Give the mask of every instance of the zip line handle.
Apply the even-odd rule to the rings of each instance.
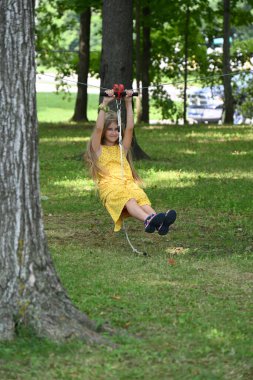
[[[105,92],[100,92],[100,96],[108,97],[108,94]],[[120,97],[125,97],[126,95],[126,91],[124,91],[120,93]],[[140,94],[137,92],[133,92],[132,97],[134,96],[138,96]],[[115,92],[114,90],[114,94],[117,99],[118,96],[118,92]]]

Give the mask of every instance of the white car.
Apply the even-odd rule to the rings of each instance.
[[[188,98],[187,117],[189,122],[208,123],[222,123],[223,116],[224,94],[224,90],[222,85],[218,85],[211,87],[206,87],[199,89],[194,89],[189,92]],[[240,75],[235,75],[232,79],[234,96],[237,103],[234,112],[234,124],[253,124],[253,119],[251,116],[247,117],[241,113],[240,106],[246,97],[251,99],[251,95],[247,94],[247,87],[252,89],[253,72],[245,72]]]
[[[203,123],[218,123],[222,120],[223,108],[223,90],[221,86],[216,86],[211,88],[207,87],[200,89],[194,90],[188,94],[188,98],[187,117],[189,121]]]

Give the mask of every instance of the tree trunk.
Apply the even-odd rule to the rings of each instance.
[[[124,84],[125,88],[129,89],[132,88],[132,80],[133,74],[132,69],[133,61],[132,56],[133,52],[132,31],[133,33],[132,21],[133,17],[132,12],[132,0],[104,0],[102,14],[103,18],[102,25],[103,34],[102,43],[102,52],[100,72],[101,82],[101,87],[106,88],[112,88],[114,84]]]
[[[38,143],[38,134],[36,110],[35,70],[34,53],[34,14],[33,3],[28,0],[2,0],[0,4],[0,54],[1,58],[0,75],[0,126],[1,130],[0,151],[0,265],[0,340],[12,339],[15,334],[15,327],[21,323],[31,327],[40,336],[44,336],[56,340],[61,340],[74,337],[82,338],[87,341],[101,341],[100,336],[96,333],[94,323],[74,307],[62,286],[57,276],[49,253],[43,226],[39,184]]]
[[[141,10],[140,4],[140,0],[136,0],[136,8],[135,6],[136,14],[136,23],[135,27],[136,37],[136,77],[137,89],[139,89],[139,95],[136,100],[136,105],[137,123],[141,123],[141,111],[142,113],[141,106],[141,93],[140,89],[141,77],[141,43],[140,45],[141,38],[140,17],[140,8]]]
[[[184,124],[187,124],[187,91],[188,71],[188,40],[189,30],[190,14],[190,10],[188,4],[187,7],[186,11],[185,28],[185,33],[184,38],[185,36],[184,49],[184,91],[183,95],[184,101],[183,110],[183,114]]]
[[[88,87],[80,83],[87,83],[88,81],[89,66],[90,48],[90,29],[91,13],[91,9],[87,8],[80,16],[80,26],[79,49],[79,53],[78,76],[78,89],[76,101],[74,114],[72,118],[73,121],[88,121],[87,113]]]
[[[114,84],[124,84],[125,88],[128,89],[132,88],[133,68],[133,41],[132,37],[133,29],[132,23],[133,17],[133,7],[132,0],[103,0],[103,15],[102,28],[103,32],[101,65],[100,69],[101,85],[102,88],[112,88]],[[133,156],[136,157],[136,156],[140,157],[140,151],[144,153],[142,158],[146,158],[145,154],[139,146],[134,136],[133,141]],[[124,100],[122,103],[122,121],[125,122],[126,115],[125,113]],[[116,105],[113,101],[109,106],[115,109]]]
[[[149,90],[148,88],[150,84],[149,74],[150,60],[150,51],[151,45],[150,32],[149,19],[150,13],[150,9],[148,5],[143,8],[143,42],[142,65],[142,115],[141,120],[144,122],[149,123]]]
[[[134,160],[141,160],[146,159],[144,160],[149,160],[150,158],[148,154],[144,152],[138,143],[136,137],[135,132],[134,130],[133,137],[131,148],[132,156]]]
[[[224,124],[233,124],[234,102],[232,92],[231,80],[230,53],[230,0],[223,0],[223,10],[224,14],[223,19],[223,36],[224,40],[223,45],[223,73],[224,95]]]

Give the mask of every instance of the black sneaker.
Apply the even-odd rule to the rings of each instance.
[[[152,233],[162,225],[165,219],[165,214],[163,213],[159,213],[157,214],[152,214],[148,216],[144,222],[145,232],[150,233]]]
[[[157,228],[159,236],[160,235],[166,235],[169,231],[169,229],[170,225],[174,223],[177,215],[175,210],[168,210],[165,214],[165,218],[162,224]]]

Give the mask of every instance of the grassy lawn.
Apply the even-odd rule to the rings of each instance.
[[[37,97],[38,117],[39,121],[44,122],[55,122],[69,121],[73,115],[76,98],[76,93],[70,93],[64,96],[64,93],[45,92],[37,93]],[[98,102],[98,95],[94,94],[89,94],[88,99],[88,116],[89,120],[95,120],[96,118]]]
[[[186,127],[164,126],[135,128],[138,142],[150,156],[152,160],[135,163],[138,171],[144,179],[146,191],[157,211],[173,207],[178,211],[178,219],[170,234],[164,237],[154,234],[145,234],[141,223],[128,219],[127,226],[130,238],[136,247],[149,253],[149,257],[137,256],[132,253],[123,233],[114,234],[112,221],[99,202],[80,156],[91,133],[92,126],[40,123],[40,138],[41,193],[46,198],[43,202],[45,226],[52,255],[59,275],[73,302],[99,324],[107,322],[119,332],[110,339],[118,344],[118,348],[87,346],[81,342],[71,342],[61,345],[37,338],[28,332],[20,332],[20,336],[13,342],[0,344],[0,378],[4,380],[17,379],[41,379],[120,380],[140,379],[151,380],[215,380],[249,380],[253,378],[252,341],[252,312],[253,192],[253,127],[190,126]]]
[[[63,122],[67,122],[72,118],[76,99],[76,93],[70,93],[66,95],[61,92],[57,93],[51,92],[41,92],[37,94],[38,118],[40,122],[51,122],[55,123],[65,121]],[[88,94],[88,109],[87,113],[89,121],[95,121],[97,116],[98,98],[98,94]],[[151,104],[151,109],[150,120],[156,120],[161,119],[161,112],[157,109]]]

